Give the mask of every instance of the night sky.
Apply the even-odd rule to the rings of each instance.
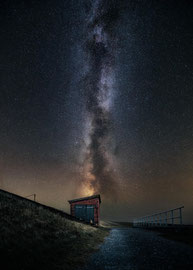
[[[14,192],[23,196],[36,192],[38,201],[66,210],[69,208],[67,200],[79,197],[100,193],[102,197],[102,218],[125,220],[184,205],[185,222],[193,222],[193,4],[191,0],[169,0],[165,1],[135,0],[91,0],[60,0],[56,1],[14,0],[0,2],[0,184],[1,188]]]

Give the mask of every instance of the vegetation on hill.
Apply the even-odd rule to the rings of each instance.
[[[53,270],[56,269],[77,269],[77,267],[84,263],[89,254],[94,251],[103,240],[108,233],[108,231],[101,228],[92,227],[92,226],[69,220],[29,201],[25,200],[19,199],[13,195],[0,192],[0,249],[1,265],[4,265],[4,269],[24,270],[39,269]]]

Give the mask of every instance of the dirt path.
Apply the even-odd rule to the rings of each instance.
[[[193,247],[187,245],[182,243],[173,241],[163,238],[154,232],[130,228],[114,228],[101,246],[98,252],[92,255],[87,264],[82,270],[136,270],[140,269],[157,270],[155,269],[164,270],[166,269],[185,270],[193,269]]]

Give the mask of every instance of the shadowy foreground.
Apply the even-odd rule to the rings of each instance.
[[[98,251],[94,254],[93,254],[84,267],[80,268],[82,270],[152,270],[160,270],[171,269],[180,270],[184,269],[189,270],[193,270],[193,247],[189,245],[164,238],[156,232],[141,229],[131,228],[125,228],[113,228],[109,236],[105,240]]]
[[[171,228],[163,228],[161,227],[159,228],[149,229],[160,233],[161,236],[166,238],[172,240],[179,242],[180,242],[193,246],[193,227],[192,225],[182,226]]]
[[[1,265],[4,265],[4,269],[24,270],[39,269],[53,270],[58,269],[77,269],[77,266],[82,265],[91,252],[97,249],[98,245],[103,241],[104,237],[108,234],[108,230],[92,227],[88,225],[79,223],[68,219],[34,204],[29,201],[22,200],[10,195],[0,192],[0,253]]]

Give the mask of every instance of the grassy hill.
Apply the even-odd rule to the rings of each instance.
[[[24,270],[39,269],[53,270],[66,269],[77,269],[79,265],[83,264],[90,253],[94,251],[108,233],[108,231],[101,228],[92,227],[88,225],[68,219],[68,215],[63,217],[61,211],[57,212],[52,209],[48,209],[27,199],[23,199],[10,193],[4,192],[0,190],[0,253],[1,265],[5,265],[4,269]]]

